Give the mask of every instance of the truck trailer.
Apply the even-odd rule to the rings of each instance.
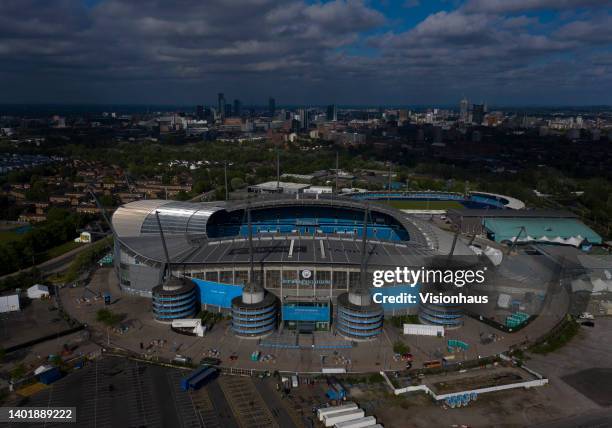
[[[332,427],[338,423],[363,418],[365,414],[363,409],[354,409],[353,410],[349,410],[325,416],[324,421],[326,427]]]
[[[192,389],[196,390],[200,388],[205,382],[211,378],[216,374],[217,370],[215,367],[204,366],[192,372],[188,377],[182,379],[180,384],[183,391],[188,391],[186,390]]]
[[[376,418],[372,416],[369,416],[358,419],[337,423],[333,428],[363,428],[370,427],[376,424]]]
[[[324,417],[335,413],[344,412],[344,411],[358,409],[358,407],[355,403],[351,402],[346,402],[346,403],[338,406],[324,407],[317,409],[317,416],[320,421],[323,421]]]

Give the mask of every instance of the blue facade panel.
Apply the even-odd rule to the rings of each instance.
[[[282,305],[282,317],[283,321],[307,321],[330,322],[330,310],[329,306],[320,307],[310,306]]]
[[[199,290],[201,304],[215,305],[224,308],[231,308],[231,302],[233,298],[241,296],[242,292],[242,287],[237,285],[224,284],[216,282],[193,278],[191,278],[196,284]]]

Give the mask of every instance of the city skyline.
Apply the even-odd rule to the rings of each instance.
[[[384,1],[279,2],[264,0],[232,2],[184,2],[180,8],[169,8],[163,2],[127,2],[120,0],[68,0],[45,2],[34,1],[4,1],[0,6],[0,90],[2,103],[214,105],[217,92],[227,93],[229,103],[238,98],[243,106],[264,105],[269,97],[274,97],[279,105],[456,105],[464,95],[474,103],[487,102],[490,106],[537,105],[612,105],[612,17],[607,0],[519,0],[511,2],[472,0],[454,2]]]

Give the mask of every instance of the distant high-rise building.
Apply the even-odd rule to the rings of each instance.
[[[303,109],[298,109],[298,112],[300,124],[301,129],[306,130],[308,130],[309,126],[309,122],[308,111],[309,110],[301,108]]]
[[[232,115],[232,104],[228,103],[224,105],[224,118],[231,117]]]
[[[294,118],[293,120],[292,118],[291,126],[292,132],[297,133],[299,132],[301,125],[300,121],[299,120]]]
[[[333,104],[327,106],[326,116],[326,120],[329,121],[337,121],[337,109],[335,104]]]
[[[468,113],[469,105],[469,101],[464,97],[460,102],[460,108],[459,121],[464,123],[468,122],[468,117],[469,111]]]
[[[196,108],[196,117],[198,120],[202,120],[204,117],[204,106],[202,105],[197,105]]]
[[[225,98],[223,93],[218,93],[218,114],[221,119],[223,119],[225,116]]]
[[[268,101],[268,110],[271,116],[275,114],[276,107],[275,98],[270,97]]]
[[[210,121],[214,121],[214,113],[212,108],[210,107],[205,107],[204,110],[204,120]]]
[[[239,117],[241,116],[242,112],[242,104],[239,99],[235,99],[233,103],[233,112],[234,116]]]
[[[483,123],[484,119],[484,105],[482,104],[473,104],[472,111],[472,123],[477,124],[479,125]]]

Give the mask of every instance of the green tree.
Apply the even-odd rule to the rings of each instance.
[[[110,195],[104,194],[99,197],[99,200],[102,206],[107,207],[112,207],[115,205],[115,201],[112,195]]]
[[[29,201],[38,202],[44,202],[48,201],[49,195],[47,188],[45,183],[41,181],[35,181],[32,185],[30,189],[25,193],[26,197]]]
[[[399,354],[405,354],[409,352],[410,352],[410,348],[404,343],[403,342],[398,340],[393,343],[393,352]]]
[[[106,308],[102,308],[97,311],[96,316],[96,320],[104,324],[109,327],[116,326],[120,322],[122,318],[120,315],[113,312]]]
[[[10,372],[11,379],[16,380],[18,380],[24,377],[26,373],[26,368],[24,364],[20,362],[20,364],[13,368]]]
[[[233,177],[230,182],[230,186],[232,190],[237,190],[243,188],[245,185],[245,183],[243,179],[239,177]]]

